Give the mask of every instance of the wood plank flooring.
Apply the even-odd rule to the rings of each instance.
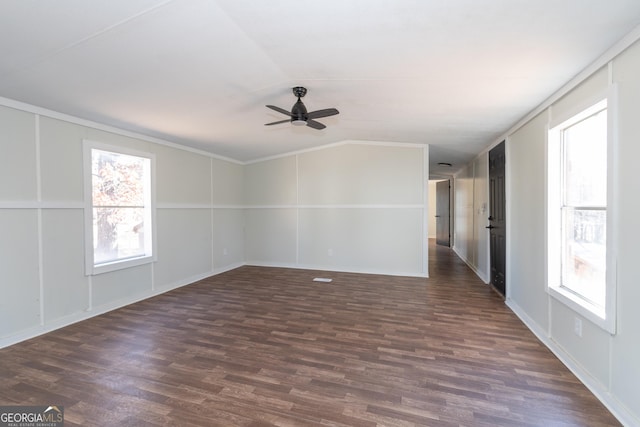
[[[448,249],[431,245],[431,278],[425,279],[254,267],[244,267],[1,350],[0,355],[0,405],[64,405],[66,426],[272,426],[611,426],[620,424],[586,388],[550,353],[506,307],[500,297],[482,282]],[[332,283],[312,282],[313,277],[332,277]]]

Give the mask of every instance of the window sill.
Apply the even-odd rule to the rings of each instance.
[[[97,275],[138,266],[147,264],[151,263],[155,261],[155,257],[148,255],[139,257],[122,260],[91,266],[88,268],[87,275]]]

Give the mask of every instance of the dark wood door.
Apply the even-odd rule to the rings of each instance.
[[[505,202],[505,143],[504,141],[489,151],[489,163],[490,215],[488,218],[489,223],[487,227],[490,233],[490,251],[491,283],[497,291],[504,295],[506,294],[506,235]]]
[[[448,180],[446,181],[440,181],[436,183],[436,244],[450,247],[450,184]]]

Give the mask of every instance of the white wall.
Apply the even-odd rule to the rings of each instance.
[[[507,240],[508,244],[507,263],[507,295],[511,300],[516,301],[539,322],[543,328],[548,329],[548,297],[545,286],[545,225],[546,207],[545,194],[546,174],[545,149],[547,116],[543,112],[508,138],[506,150],[507,178]],[[517,283],[521,278],[526,278],[525,283]],[[536,283],[536,286],[529,286],[529,283]]]
[[[638,159],[640,159],[640,146],[639,142],[640,128],[640,44],[636,43],[633,47],[615,60],[613,68],[613,79],[618,85],[618,134],[619,138],[618,161],[618,203],[616,207],[618,212],[616,220],[618,224],[617,265],[618,291],[617,334],[610,342],[611,355],[610,392],[632,410],[636,421],[640,426],[640,394],[637,389],[640,382],[640,319],[640,275],[638,265],[638,242],[640,242],[640,228],[638,224],[640,216],[640,179],[638,179]]]
[[[474,167],[474,180],[473,213],[474,217],[473,222],[474,237],[473,241],[474,253],[472,267],[483,281],[486,283],[490,282],[489,247],[489,231],[486,227],[489,223],[488,219],[489,213],[489,172],[488,151],[478,156],[473,163]]]
[[[456,173],[454,177],[454,189],[453,194],[455,218],[453,228],[454,242],[453,249],[476,273],[486,283],[490,281],[489,268],[489,231],[485,228],[488,223],[488,155],[485,151],[473,161]]]
[[[455,224],[453,229],[454,241],[453,248],[460,258],[464,260],[468,263],[472,263],[474,233],[473,232],[473,197],[474,193],[473,186],[473,164],[469,164],[455,174],[454,179],[455,185],[453,203],[455,207]]]
[[[206,155],[147,140],[52,112],[33,111],[19,106],[0,106],[0,283],[0,347],[194,281],[244,263],[244,215],[242,207],[243,166]],[[157,235],[157,263],[93,276],[84,275],[84,211],[82,139],[88,139],[154,153],[156,157]]]
[[[640,327],[640,285],[640,271],[637,266],[640,208],[640,182],[637,171],[637,162],[640,157],[640,119],[640,45],[636,43],[613,59],[609,65],[594,73],[571,91],[507,137],[507,249],[507,303],[525,322],[580,378],[610,409],[625,425],[640,425]],[[616,187],[617,196],[612,211],[620,234],[612,249],[617,259],[617,331],[613,336],[549,295],[545,289],[546,226],[545,222],[546,210],[546,135],[549,121],[564,118],[608,88],[610,81],[618,85],[619,100],[617,104],[618,166],[612,172]],[[573,332],[575,318],[582,320],[583,330],[581,338]],[[609,105],[610,112],[616,112],[615,106]]]
[[[426,237],[427,147],[370,143],[344,143],[343,144],[251,164],[245,167],[246,241],[247,264],[270,265],[374,273],[426,276]]]

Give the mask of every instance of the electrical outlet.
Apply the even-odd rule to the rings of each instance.
[[[574,330],[575,334],[579,337],[582,337],[582,320],[579,318],[575,317],[574,320]]]
[[[328,252],[328,256],[333,256],[333,251],[332,249],[328,249],[327,254]]]
[[[223,250],[223,255],[226,256],[228,255],[228,250],[229,249],[225,248]]]

